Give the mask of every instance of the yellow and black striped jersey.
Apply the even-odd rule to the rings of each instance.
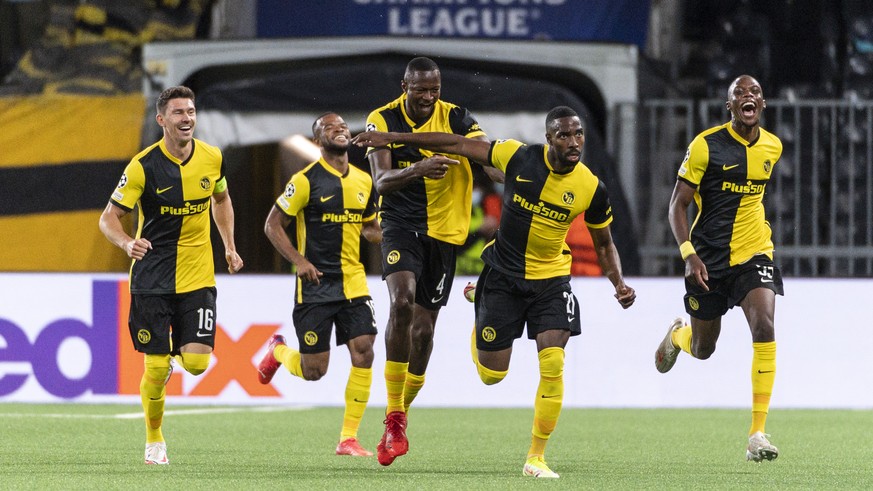
[[[111,196],[110,202],[129,212],[138,204],[137,236],[151,241],[152,247],[141,260],[132,262],[130,273],[130,293],[183,293],[215,285],[213,256],[210,235],[211,196],[226,189],[224,162],[220,150],[195,138],[192,142],[192,152],[186,161],[181,161],[170,154],[162,140],[148,147],[135,156],[126,167],[117,188]]]
[[[360,259],[360,246],[362,223],[376,219],[376,207],[371,176],[350,164],[345,176],[320,158],[292,176],[281,195],[276,199],[275,206],[287,215],[296,217],[297,249],[323,274],[318,285],[297,279],[296,303],[320,303],[369,296],[364,267]]]
[[[756,142],[748,142],[736,133],[729,122],[700,133],[691,143],[678,172],[678,178],[696,188],[694,197],[698,212],[690,231],[690,239],[698,255],[711,274],[745,262],[757,254],[764,254],[772,259],[774,247],[769,224],[766,220],[763,199],[771,174],[782,153],[782,144],[779,138],[761,128]]]
[[[471,208],[472,173],[468,159],[464,156],[445,154],[450,158],[460,161],[460,165],[452,165],[443,179],[420,178],[401,189],[380,197],[380,218],[384,226],[399,226],[411,231],[422,233],[439,240],[457,245],[463,244],[468,236]],[[452,133],[467,137],[485,136],[477,121],[468,110],[439,99],[435,105],[433,113],[427,121],[418,125],[409,118],[405,109],[406,94],[369,114],[367,121],[367,130],[372,131],[416,133],[423,132],[435,132]],[[403,144],[391,144],[392,169],[402,169],[436,153]]]
[[[528,279],[545,279],[570,275],[572,257],[566,239],[569,228],[575,217],[584,212],[584,220],[589,227],[602,228],[612,223],[612,211],[605,186],[582,162],[566,173],[556,173],[548,162],[547,155],[549,147],[545,145],[527,145],[514,140],[500,140],[492,143],[489,159],[493,166],[505,172],[505,186],[500,224],[495,239],[484,248],[482,255],[483,261],[496,270],[512,276]]]

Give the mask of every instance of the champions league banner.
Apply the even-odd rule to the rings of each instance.
[[[636,45],[643,49],[645,45],[650,2],[646,0],[324,0],[317,1],[258,0],[258,38],[326,36],[394,36],[538,40],[611,42]]]

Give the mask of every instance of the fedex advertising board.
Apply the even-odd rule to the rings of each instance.
[[[0,402],[103,402],[140,404],[139,385],[143,370],[143,357],[133,349],[127,325],[129,298],[126,276],[99,274],[52,274],[0,273]],[[750,378],[751,344],[748,326],[741,310],[735,308],[724,317],[717,352],[707,361],[694,360],[684,353],[669,374],[659,374],[654,367],[654,352],[673,317],[682,314],[682,278],[628,278],[639,297],[634,307],[623,311],[612,296],[613,288],[605,278],[573,278],[572,286],[580,304],[583,334],[572,338],[565,349],[565,407],[748,407],[751,395]],[[303,381],[281,370],[268,386],[258,383],[256,367],[272,334],[283,333],[292,347],[298,346],[291,319],[294,280],[290,275],[218,275],[216,348],[207,371],[196,378],[177,367],[166,390],[172,404],[342,405],[350,364],[346,347],[332,348],[328,373],[318,382]],[[873,349],[873,338],[868,331],[869,313],[863,303],[847,304],[842,300],[846,291],[862,298],[873,295],[873,280],[786,279],[786,296],[776,298],[777,375],[772,402],[774,407],[873,408],[873,394],[856,388],[873,385],[873,366],[868,355]],[[535,344],[524,336],[514,344],[509,374],[499,385],[483,386],[470,359],[470,338],[474,310],[461,293],[469,277],[457,277],[447,306],[440,312],[425,386],[415,402],[419,406],[451,406],[530,407],[539,381]],[[373,380],[369,406],[383,409],[385,402],[384,366],[388,297],[384,282],[375,276],[367,279],[374,302],[379,333],[374,347]],[[852,339],[837,350],[826,349],[821,343],[825,338]]]
[[[0,399],[33,402],[72,399],[86,401],[117,400],[118,396],[134,396],[139,400],[139,385],[143,370],[143,357],[132,348],[127,325],[129,302],[127,277],[115,275],[10,274],[0,277],[0,288],[4,298],[0,318]],[[240,394],[255,397],[276,397],[280,395],[273,385],[258,384],[254,358],[272,334],[279,330],[281,323],[271,322],[229,326],[221,322],[221,300],[219,300],[219,320],[216,332],[216,348],[208,371],[199,377],[192,377],[177,369],[168,385],[167,395],[201,396],[212,399],[240,401]],[[271,290],[278,296],[290,299],[290,282],[286,279],[275,283]],[[267,314],[272,320],[287,317],[290,301],[276,302],[274,315]]]

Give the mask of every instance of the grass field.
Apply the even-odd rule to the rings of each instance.
[[[565,409],[547,450],[547,462],[562,477],[557,480],[536,480],[520,475],[529,442],[532,409],[413,409],[410,415],[410,453],[384,468],[375,459],[334,456],[342,413],[341,408],[302,408],[192,407],[169,404],[164,425],[171,465],[149,466],[143,464],[144,430],[139,407],[131,405],[56,405],[0,404],[0,489],[257,489],[367,489],[390,490],[421,489],[716,489],[873,489],[873,411],[775,410],[767,426],[782,454],[776,461],[756,464],[743,460],[748,413],[742,410],[699,410]],[[383,430],[379,407],[367,410],[359,438],[372,451]]]

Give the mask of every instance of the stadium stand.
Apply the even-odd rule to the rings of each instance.
[[[781,137],[785,148],[770,194],[773,230],[786,275],[873,275],[873,207],[873,19],[868,0],[694,0],[652,3],[652,8],[674,8],[656,18],[669,20],[676,35],[654,58],[641,57],[638,76],[640,104],[627,110],[636,114],[635,140],[627,145],[637,150],[635,189],[625,189],[639,247],[640,274],[676,274],[675,246],[664,223],[665,205],[686,144],[698,130],[724,121],[723,91],[730,78],[741,72],[753,73],[765,86],[769,105],[763,124]],[[128,260],[99,253],[104,245],[93,224],[106,200],[105,191],[125,163],[152,136],[151,111],[142,93],[145,74],[139,55],[145,43],[201,39],[209,32],[212,10],[226,8],[232,2],[208,0],[34,0],[0,1],[0,115],[0,249],[9,252],[0,257],[0,270],[90,271],[123,270]],[[619,121],[606,121],[612,107],[591,107],[600,145],[593,132],[589,148],[604,148],[609,168],[621,168],[616,149],[625,147]],[[263,145],[255,149],[227,148],[227,156],[253,164],[232,177],[242,183],[259,180],[251,169],[269,170],[274,164],[275,146]],[[233,80],[223,85],[220,71],[204,69],[190,82],[202,89],[203,103],[235,99]],[[94,249],[73,261],[50,240],[22,242],[21,235],[47,238],[73,234]],[[502,70],[489,78],[486,59],[475,63],[480,82],[490,87],[506,76]],[[287,104],[308,93],[292,83],[278,103]],[[543,83],[538,74],[515,75],[513,90],[522,82]],[[323,100],[307,96],[303,102],[305,111],[322,110]],[[255,64],[255,78],[274,75]],[[368,90],[396,90],[365,81]],[[299,78],[308,72],[294,68],[287,72]],[[362,77],[347,66],[344,76]],[[360,104],[357,95],[345,104]]]
[[[121,254],[106,254],[96,223],[109,193],[127,161],[140,147],[146,101],[142,93],[143,73],[140,60],[141,47],[146,42],[194,39],[212,1],[204,0],[136,0],[125,2],[90,0],[3,4],[4,24],[23,26],[28,16],[46,12],[40,36],[27,42],[6,43],[11,48],[3,53],[21,52],[0,88],[0,194],[0,251],[0,271],[122,271],[130,261]],[[70,255],[56,237],[76,237],[83,253]]]

